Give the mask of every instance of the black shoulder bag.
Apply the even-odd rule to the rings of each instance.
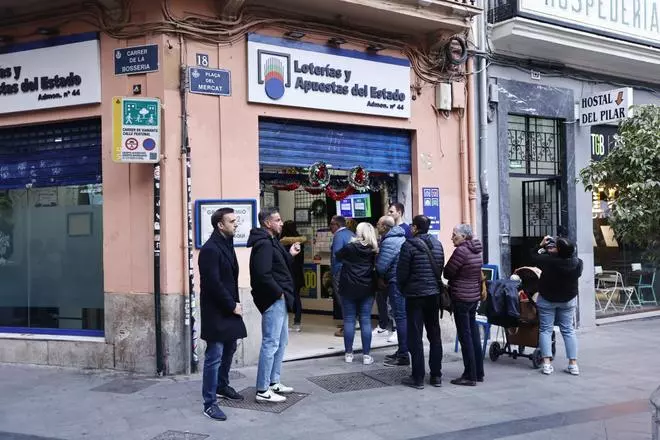
[[[420,239],[414,239],[410,241],[416,248],[425,252],[429,258],[440,292],[439,299],[441,314],[441,319],[445,310],[452,314],[453,312],[453,304],[450,296],[442,281],[441,272],[438,267],[437,261],[433,255],[431,249],[427,243]],[[423,242],[423,247],[416,243],[418,240]]]

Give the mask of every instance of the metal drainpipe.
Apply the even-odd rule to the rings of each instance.
[[[192,190],[191,175],[191,155],[188,130],[187,91],[187,83],[188,79],[187,74],[186,61],[184,57],[184,42],[182,37],[180,37],[181,60],[180,73],[181,122],[181,153],[183,157],[186,198],[186,210],[187,262],[186,268],[188,275],[188,294],[186,298],[184,326],[186,329],[187,344],[190,357],[189,369],[192,374],[198,372],[199,359],[197,353],[197,337],[195,327],[196,296],[194,290],[194,265],[193,242]]]
[[[483,257],[486,264],[489,260],[488,254],[489,244],[489,229],[488,225],[489,213],[489,196],[487,166],[488,162],[487,158],[488,100],[487,79],[488,77],[486,60],[484,54],[487,46],[486,42],[487,18],[486,20],[487,8],[487,4],[479,20],[479,39],[478,50],[483,54],[479,56],[478,69],[478,83],[477,81],[479,103],[478,104],[479,113],[478,117],[479,131],[479,138],[478,143],[479,155],[480,177],[482,228],[482,239],[484,244]]]
[[[157,376],[164,376],[164,365],[162,341],[161,304],[161,296],[160,261],[161,257],[160,244],[161,244],[160,211],[161,198],[160,196],[161,166],[159,163],[154,164],[153,182],[154,198],[153,210],[154,232],[154,291],[155,313],[155,328]]]

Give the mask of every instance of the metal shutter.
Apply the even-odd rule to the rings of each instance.
[[[97,118],[76,121],[0,129],[0,189],[92,184],[102,182],[101,163],[101,121]]]
[[[409,131],[350,125],[322,123],[281,119],[270,119],[262,118],[259,122],[259,158],[261,165],[306,167],[317,161],[323,161],[331,165],[336,169],[348,170],[358,165],[366,167],[369,171],[405,174],[411,174],[411,146]]]

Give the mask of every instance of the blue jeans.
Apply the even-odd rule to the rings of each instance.
[[[398,288],[397,283],[393,281],[388,283],[388,293],[393,317],[395,321],[399,348],[397,354],[401,357],[408,357],[409,352],[407,338],[406,302],[405,298]]]
[[[280,382],[281,367],[286,347],[288,343],[288,316],[286,304],[284,297],[279,299],[264,312],[262,316],[262,343],[259,357],[256,386],[258,391],[264,391],[268,389],[271,384]]]
[[[540,347],[543,358],[552,358],[552,337],[553,327],[556,323],[559,327],[563,338],[566,351],[566,355],[569,360],[577,360],[578,348],[577,339],[573,325],[573,320],[576,307],[576,298],[566,302],[549,302],[540,295],[538,295],[537,306],[540,324]]]
[[[345,353],[353,353],[353,345],[355,333],[356,315],[360,317],[362,348],[364,356],[370,353],[372,333],[371,322],[371,312],[374,301],[374,296],[368,296],[360,299],[351,299],[342,297],[342,305],[344,313],[344,335]]]
[[[226,388],[229,384],[229,374],[232,363],[233,356],[237,346],[236,341],[224,342],[219,342],[207,341],[207,345],[205,353],[205,358],[203,367],[202,388],[202,394],[204,402],[204,409],[216,403],[216,392],[218,388]]]

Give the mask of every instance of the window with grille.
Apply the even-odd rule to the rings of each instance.
[[[508,146],[509,170],[511,174],[556,176],[561,175],[561,163],[563,139],[563,124],[561,120],[541,118],[527,116],[509,115],[508,130]]]

